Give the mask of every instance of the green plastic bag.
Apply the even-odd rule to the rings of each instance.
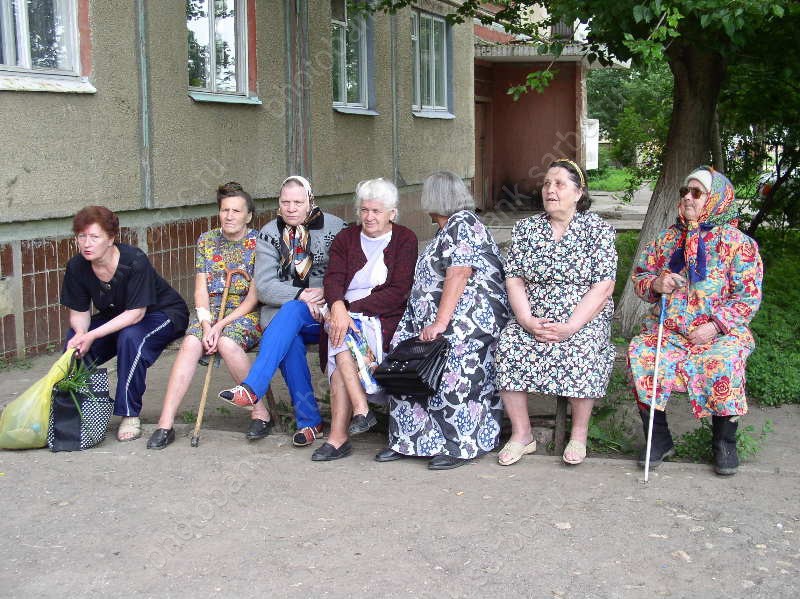
[[[53,386],[67,375],[74,350],[70,349],[60,357],[45,376],[33,384],[19,397],[7,406],[0,416],[0,448],[7,449],[24,449],[41,448],[47,446],[47,437],[50,409],[52,398]]]

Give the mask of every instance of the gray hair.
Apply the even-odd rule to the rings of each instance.
[[[386,210],[394,210],[398,212],[399,195],[396,186],[390,181],[380,178],[360,181],[356,186],[354,207],[357,216],[364,201],[372,200],[381,202]],[[394,220],[397,221],[397,213]]]
[[[424,181],[421,198],[421,206],[424,211],[431,214],[437,214],[448,217],[461,210],[474,210],[475,204],[472,196],[462,179],[457,175],[449,171],[441,171],[432,174]]]

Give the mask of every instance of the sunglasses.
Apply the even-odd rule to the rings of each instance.
[[[696,200],[700,199],[706,192],[702,189],[695,187],[691,187],[683,186],[679,188],[679,197],[681,198],[685,197],[687,193],[690,193],[692,198]]]

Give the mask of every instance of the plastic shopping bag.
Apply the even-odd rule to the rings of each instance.
[[[0,448],[7,449],[28,449],[45,447],[47,443],[47,438],[50,407],[52,399],[53,386],[67,375],[74,350],[68,350],[56,362],[45,376],[36,382],[6,407],[0,416]]]

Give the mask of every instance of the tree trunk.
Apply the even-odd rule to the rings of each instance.
[[[708,163],[710,156],[712,126],[725,65],[721,56],[687,44],[675,39],[666,51],[667,59],[674,78],[673,110],[663,157],[663,167],[653,193],[640,235],[635,262],[646,246],[665,228],[674,221],[677,213],[678,188],[682,185],[684,178],[696,167]],[[629,277],[622,295],[617,312],[623,335],[630,336],[635,332],[648,306],[636,296]]]
[[[719,112],[715,109],[713,118],[711,136],[711,143],[712,165],[717,171],[726,172],[725,156],[722,145],[719,122]]]

